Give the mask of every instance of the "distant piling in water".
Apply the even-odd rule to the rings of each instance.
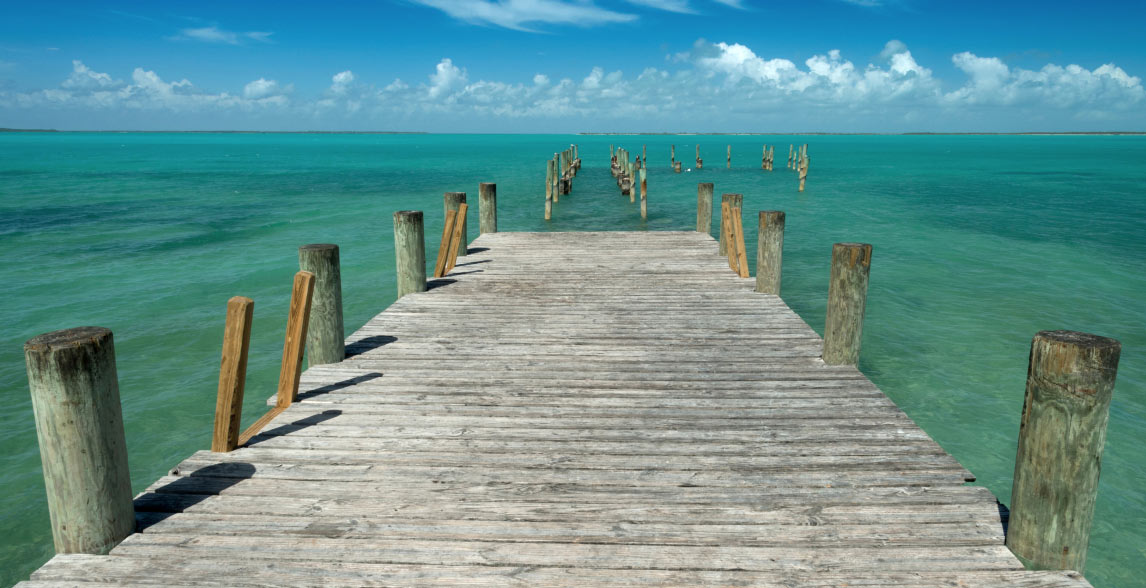
[[[698,143],[696,146],[696,169],[702,169],[703,165],[703,161],[700,155],[700,149]]]

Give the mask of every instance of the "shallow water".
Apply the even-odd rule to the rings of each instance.
[[[10,414],[0,432],[0,586],[22,580],[53,553],[21,345],[38,333],[80,325],[104,325],[114,331],[133,485],[138,492],[195,450],[209,447],[226,299],[241,294],[256,300],[244,425],[261,415],[275,386],[291,280],[301,243],[331,242],[340,244],[346,328],[352,332],[395,299],[392,211],[425,209],[430,251],[442,227],[441,193],[465,190],[475,202],[478,181],[497,182],[500,230],[689,230],[695,227],[696,182],[714,181],[717,192],[743,192],[747,241],[754,244],[756,210],[786,210],[783,299],[818,331],[822,331],[831,243],[839,241],[869,241],[874,249],[861,369],[1006,504],[1009,496],[1030,339],[1039,329],[1075,329],[1118,338],[1124,347],[1113,403],[1087,576],[1098,588],[1134,585],[1146,570],[1146,464],[1137,450],[1146,440],[1146,296],[1146,137],[977,136],[645,137],[539,135],[58,134],[0,134],[0,295],[0,395]],[[649,146],[649,220],[617,192],[607,168],[608,145]],[[585,162],[572,194],[556,205],[551,223],[542,219],[545,158],[575,141]],[[783,167],[792,142],[810,143],[811,163],[807,191],[798,194],[794,174]],[[668,170],[669,144],[687,161],[699,141],[706,169],[677,175]],[[777,145],[777,170],[759,170],[761,144]],[[724,169],[726,144],[733,145],[734,169]]]

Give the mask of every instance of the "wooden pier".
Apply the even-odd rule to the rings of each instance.
[[[450,275],[398,300],[346,340],[346,361],[309,368],[302,376],[298,399],[244,445],[229,453],[196,452],[135,499],[138,530],[106,555],[57,555],[21,586],[315,586],[749,586],[1084,587],[1090,584],[1074,572],[1028,572],[1004,545],[1005,512],[986,488],[963,485],[973,477],[853,367],[824,365],[821,338],[776,296],[754,292],[755,281],[733,275],[711,236],[698,232],[610,233],[485,233],[475,240]]]

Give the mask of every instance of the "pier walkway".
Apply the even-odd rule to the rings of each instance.
[[[1072,572],[1027,572],[1003,544],[1005,515],[988,489],[963,485],[973,477],[854,368],[823,365],[820,337],[777,297],[753,292],[753,281],[732,274],[711,236],[693,232],[610,233],[497,233],[481,235],[447,278],[432,281],[429,292],[406,295],[350,337],[345,362],[311,368],[303,374],[299,399],[245,446],[230,453],[197,452],[136,498],[138,529],[107,556],[57,555],[21,586],[463,586],[749,586],[1086,587],[1086,581]]]

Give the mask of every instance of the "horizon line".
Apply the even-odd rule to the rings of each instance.
[[[374,134],[397,135],[567,135],[590,136],[920,136],[933,135],[956,136],[1016,136],[1039,135],[1146,135],[1146,131],[955,131],[858,132],[799,131],[789,132],[705,132],[689,131],[667,132],[631,132],[597,131],[534,133],[441,132],[421,131],[351,131],[347,130],[337,131],[310,130],[298,131],[270,130],[135,130],[113,129],[89,130],[0,128],[0,133],[109,133],[132,134]]]

